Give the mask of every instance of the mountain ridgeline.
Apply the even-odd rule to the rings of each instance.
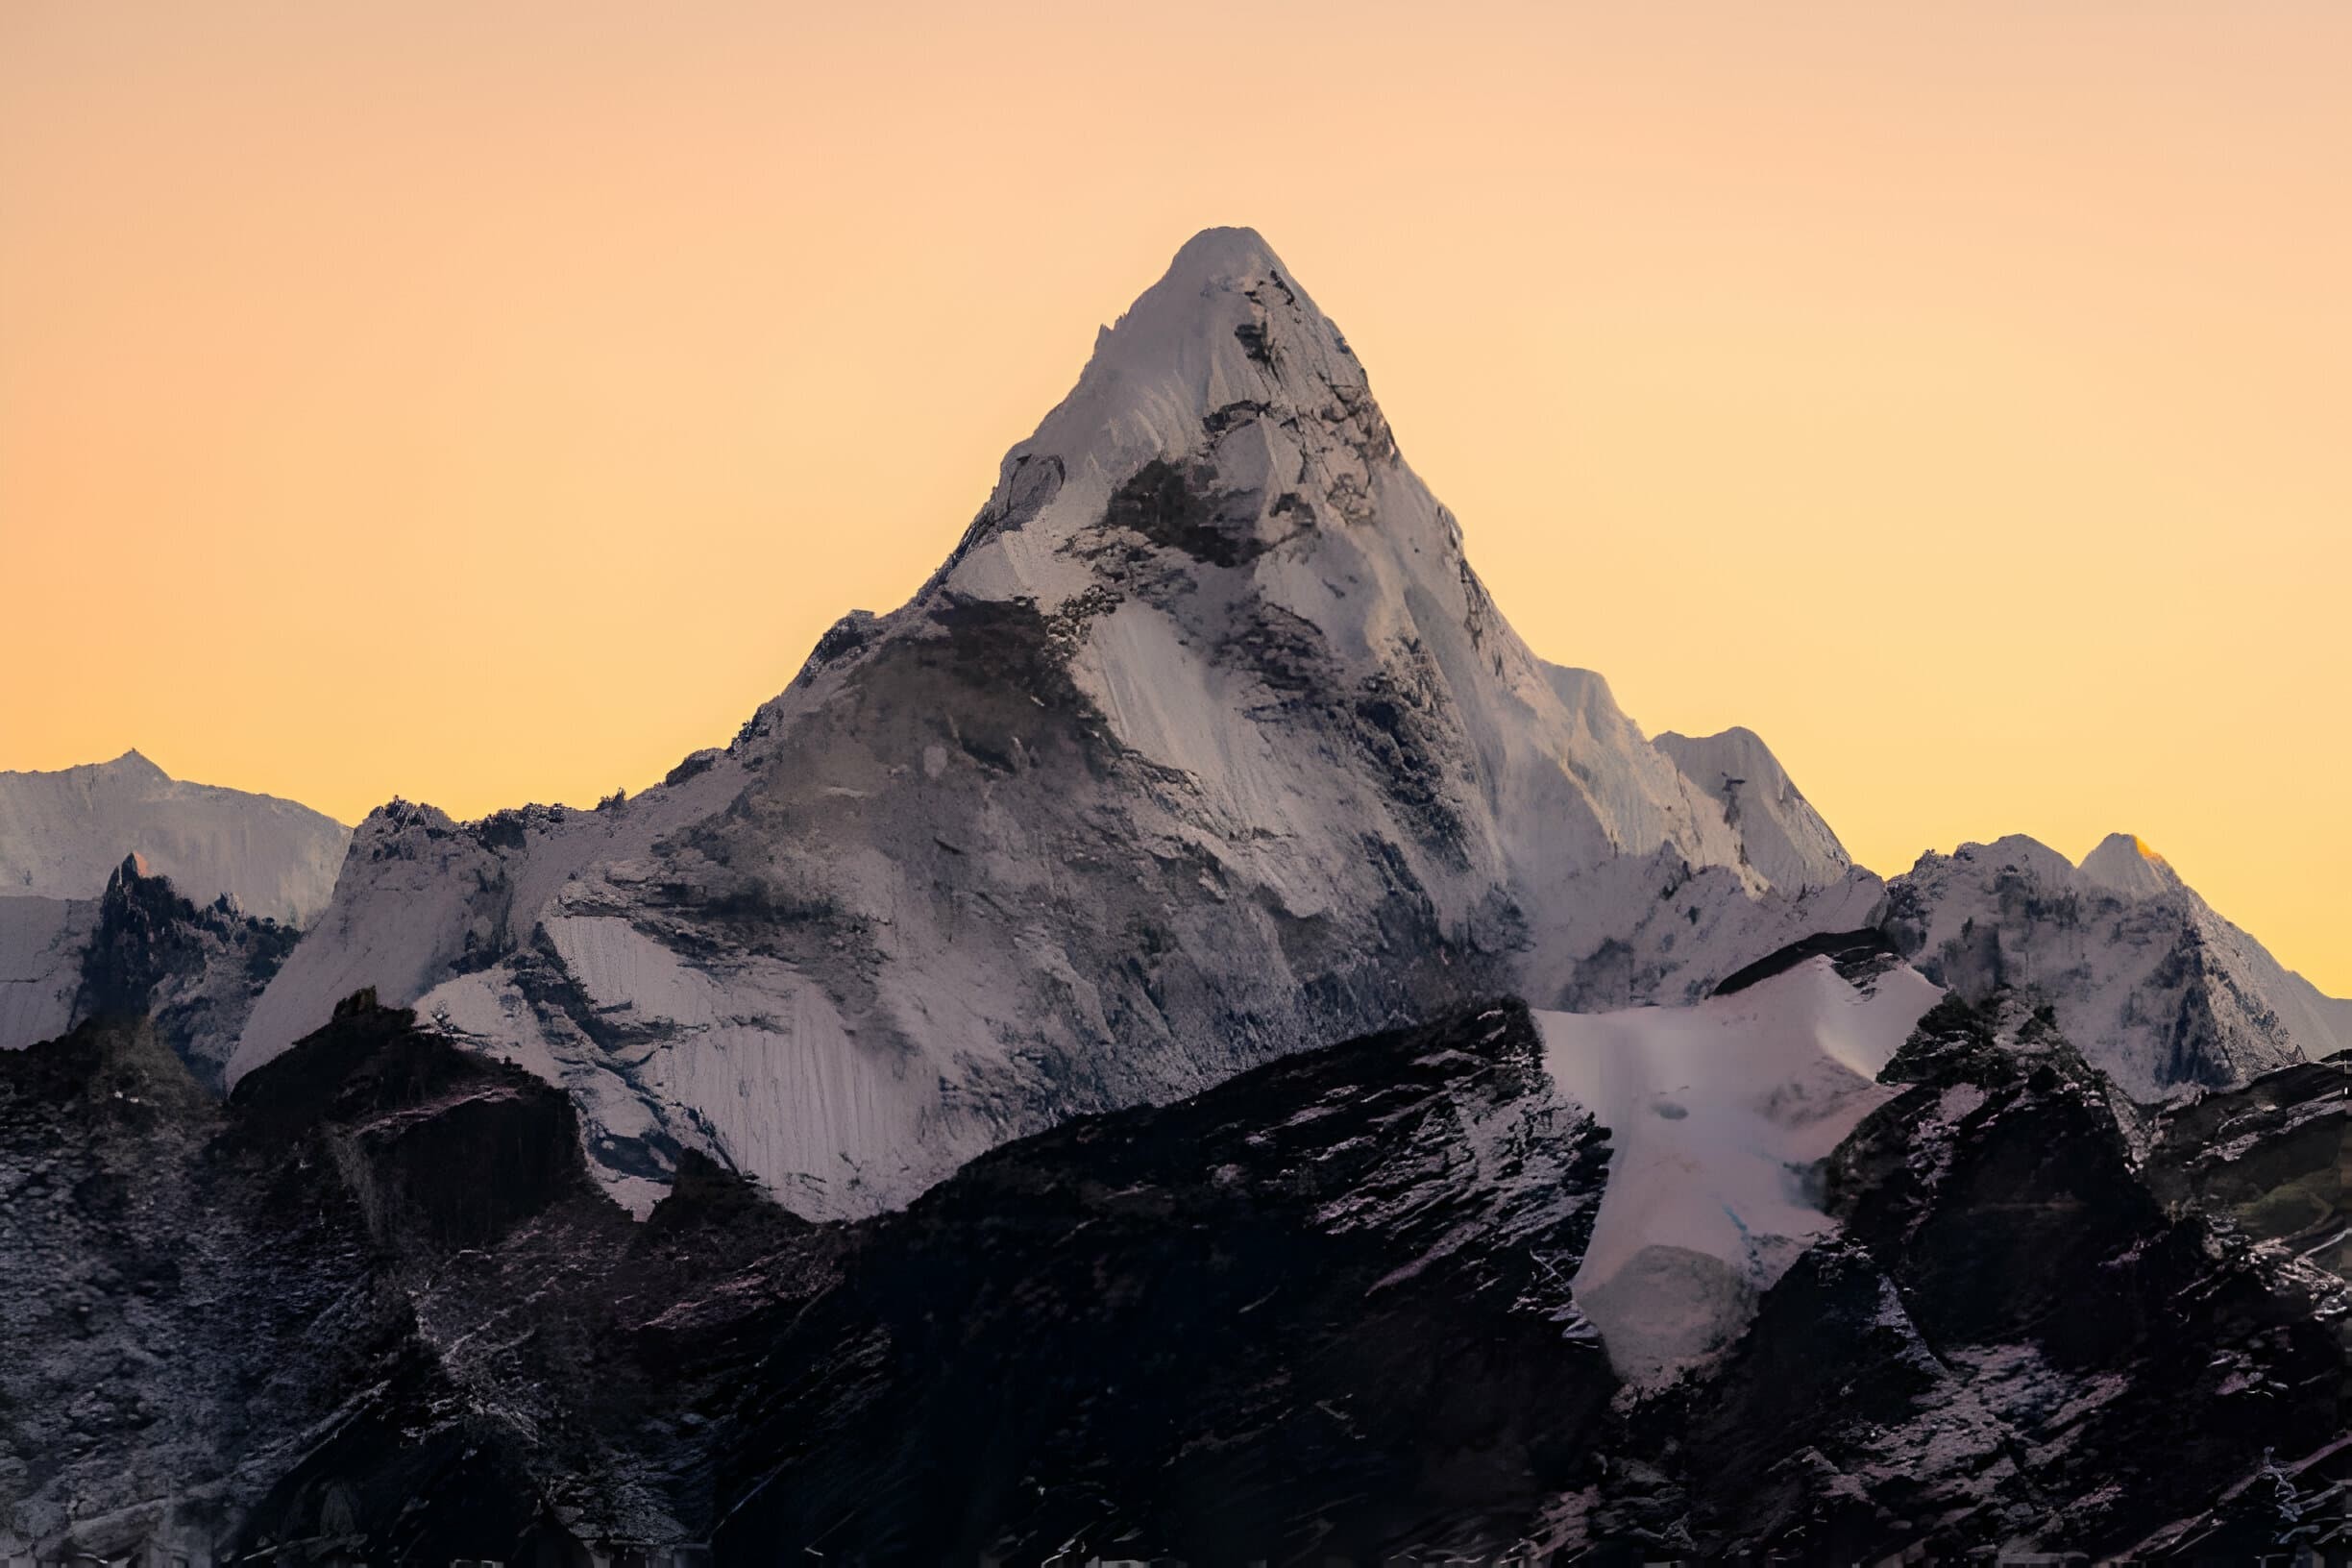
[[[86,899],[97,896],[114,868],[129,854],[200,905],[227,897],[243,913],[291,925],[306,924],[328,902],[351,832],[331,819],[289,800],[175,779],[135,749],[110,762],[49,772],[0,772],[0,898]]]
[[[142,759],[0,781],[0,1557],[298,1564],[1249,1561],[1946,1560],[2055,1554],[2208,1561],[2350,1551],[2352,1010],[2285,969],[2131,837],[2074,863],[2023,837],[1930,855],[1889,883],[1857,867],[1757,735],[1645,736],[1595,674],[1539,660],[1505,623],[1465,558],[1460,528],[1409,469],[1349,343],[1255,233],[1209,230],[1101,336],[1074,389],[1019,446],[940,570],[898,610],[846,615],[733,740],[592,811],[530,805],[470,822],[396,800],[349,832],[282,802],[177,783]]]
[[[649,1561],[1039,1563],[1063,1557],[1389,1561],[1397,1552],[1565,1562],[1585,1554],[1836,1560],[2026,1551],[2231,1560],[2344,1530],[2342,1258],[2310,1246],[2346,1226],[2344,1066],[2313,1066],[2156,1129],[2151,1158],[2137,1163],[2105,1082],[2045,1019],[2009,995],[1933,1009],[1886,1066],[1875,1103],[1813,1175],[1827,1231],[1754,1296],[1742,1333],[1676,1382],[1629,1382],[1574,1286],[1599,1241],[1622,1138],[1556,1087],[1544,1030],[1520,1003],[1475,1004],[1430,1025],[1285,1057],[1174,1105],[1084,1117],[982,1156],[898,1213],[812,1225],[691,1150],[662,1202],[635,1222],[591,1178],[571,1097],[362,996],[218,1101],[144,1025],[99,1021],[0,1061],[0,1492],[1,1525],[52,1557],[159,1548],[195,1562]],[[1844,984],[1817,954],[1743,992],[1778,1005]],[[2213,1119],[2243,1126],[2233,1153],[2210,1152]]]

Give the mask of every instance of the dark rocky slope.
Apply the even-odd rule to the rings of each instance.
[[[1087,1118],[985,1156],[898,1214],[810,1225],[698,1156],[649,1220],[633,1224],[589,1179],[569,1097],[516,1070],[460,1051],[364,998],[217,1102],[148,1029],[99,1024],[0,1062],[0,1250],[23,1263],[0,1277],[0,1521],[54,1556],[147,1539],[273,1562],[588,1561],[589,1546],[708,1544],[721,1562],[1039,1562],[1065,1547],[1109,1557],[1370,1562],[1403,1550],[1839,1559],[2025,1550],[2235,1556],[2338,1530],[2346,1291],[2312,1242],[2341,1211],[2341,1067],[2295,1069],[2155,1130],[2149,1161],[2135,1165],[2102,1082],[2042,1017],[2004,997],[1934,1012],[1885,1075],[1904,1090],[1860,1127],[1820,1175],[1843,1229],[1765,1293],[1751,1332],[1703,1376],[1643,1398],[1620,1387],[1569,1293],[1606,1171],[1607,1137],[1552,1091],[1533,1021],[1514,1003],[1281,1061],[1174,1106]]]
[[[1929,1016],[1881,1077],[1909,1086],[1841,1145],[1824,1176],[1845,1237],[1809,1254],[1767,1297],[1754,1327],[1713,1382],[1692,1395],[1693,1537],[1710,1554],[1770,1548],[1818,1558],[1873,1558],[1899,1548],[2163,1554],[2218,1527],[2204,1516],[2275,1455],[2282,1463],[2321,1454],[2342,1434],[2347,1362],[2333,1326],[2347,1303],[2342,1290],[2242,1246],[2184,1190],[2169,1208],[2133,1167],[2106,1084],[2041,1016],[2005,997],[1980,1010],[1950,1000]],[[2248,1552],[2284,1537],[2297,1521],[2274,1514],[2238,1519],[2231,1539]]]
[[[865,1227],[834,1290],[786,1329],[746,1410],[722,1553],[731,1560],[972,1561],[984,1553],[1038,1561],[1069,1542],[1103,1556],[1240,1562],[1313,1552],[1368,1559],[1399,1542],[1491,1552],[1508,1543],[1552,1492],[1600,1476],[1595,1446],[1616,1381],[1565,1288],[1585,1246],[1605,1172],[1606,1139],[1585,1115],[1553,1104],[1529,1016],[1513,1004],[1281,1063],[1180,1106],[1085,1121],[986,1156],[902,1214]]]
[[[225,1065],[253,1004],[290,954],[300,931],[274,919],[245,916],[225,896],[200,906],[133,855],[116,867],[100,899],[97,926],[84,954],[74,1019],[149,1017],[164,1041],[188,1064],[200,1080],[216,1090],[222,1087]]]
[[[290,925],[242,913],[226,894],[201,905],[134,853],[115,866],[98,897],[89,901],[0,897],[0,1050],[15,1049],[61,1034],[90,1018],[151,1019],[158,1033],[208,1086],[221,1088],[227,1061],[254,1005],[293,949],[300,933]]]

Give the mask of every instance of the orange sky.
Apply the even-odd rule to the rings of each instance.
[[[997,458],[1074,380],[1094,333],[1205,224],[1256,225],[1350,334],[1414,465],[1463,520],[1475,562],[1523,634],[1551,658],[1601,668],[1648,728],[1756,727],[1864,862],[1896,872],[1924,848],[2024,830],[2077,855],[2111,828],[2140,832],[2231,917],[2336,993],[2352,992],[2352,7],[2336,0],[1567,5],[796,6],[763,2],[0,3],[0,767],[56,767],[141,747],[178,775],[293,796],[351,820],[396,792],[469,815],[529,798],[587,801],[729,736],[842,609],[896,604],[943,555],[987,492]]]

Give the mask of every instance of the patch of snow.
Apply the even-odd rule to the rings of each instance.
[[[1897,967],[1857,990],[1825,958],[1815,958],[1734,994],[1681,1008],[1646,1007],[1606,1014],[1538,1013],[1547,1068],[1558,1090],[1610,1131],[1613,1150],[1607,1188],[1574,1288],[1622,1375],[1641,1385],[1658,1384],[1727,1342],[1745,1329],[1758,1292],[1770,1287],[1803,1250],[1833,1230],[1812,1191],[1813,1170],[1868,1114],[1898,1092],[1874,1079],[1943,991],[1907,967]]]
[[[934,1086],[855,1041],[828,998],[785,965],[755,957],[698,968],[614,916],[550,916],[542,925],[561,972],[576,988],[587,1013],[545,1017],[501,969],[458,976],[433,989],[416,1004],[422,1019],[571,1091],[581,1112],[583,1144],[607,1190],[642,1213],[663,1186],[613,1157],[615,1147],[656,1140],[695,1147],[756,1178],[810,1217],[835,1217],[874,1208],[868,1187],[899,1183],[908,1155],[919,1146],[920,1122],[937,1105]]]

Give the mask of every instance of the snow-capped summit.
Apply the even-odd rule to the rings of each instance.
[[[2181,880],[2160,854],[2134,834],[2113,833],[2084,858],[2078,869],[2083,880],[2121,896],[2132,899],[2163,895],[2182,887]]]
[[[1004,459],[995,488],[941,570],[899,610],[844,617],[724,753],[698,753],[658,787],[599,813],[518,812],[461,826],[418,807],[379,814],[362,826],[334,902],[254,1012],[232,1071],[269,1060],[363,985],[569,1087],[584,1109],[590,1148],[625,1198],[649,1203],[682,1146],[701,1147],[753,1173],[803,1213],[844,1213],[902,1200],[984,1148],[1076,1113],[1182,1095],[1272,1056],[1426,1016],[1463,996],[1517,991],[1557,1007],[1691,1000],[1730,970],[1812,931],[1864,925],[1879,898],[1752,737],[1731,747],[1753,792],[1691,775],[1617,709],[1604,684],[1539,661],[1504,622],[1463,557],[1459,527],[1405,464],[1352,349],[1270,249],[1246,229],[1200,234],[1097,343],[1074,390]]]
[[[51,772],[0,772],[0,895],[94,900],[127,854],[140,854],[152,870],[202,904],[227,894],[247,913],[301,924],[328,903],[350,830],[323,815],[282,798],[175,780],[135,748],[111,761]]]
[[[2004,985],[2039,992],[2055,1007],[2060,1027],[2123,1091],[2144,1102],[2164,1099],[2187,1090],[2236,1085],[2275,1066],[2352,1048],[2352,1004],[2333,999],[2276,961],[2254,938],[2218,915],[2144,841],[2120,832],[2104,840],[2079,866],[2023,835],[1927,856],[1890,884],[1885,930],[1923,973],[1973,999]]]
[[[1168,520],[1190,529],[1204,555],[1252,558],[1316,521],[1299,510],[1316,489],[1357,522],[1371,516],[1372,462],[1395,453],[1363,374],[1342,338],[1254,230],[1205,230],[1179,252],[1165,275],[1099,337],[1073,391],[1003,461],[998,487],[946,571],[951,590],[991,598],[1032,596],[1047,608],[1090,586],[1095,575],[1066,548],[1073,536],[1095,526],[1117,492],[1153,461],[1212,464],[1267,503],[1250,515],[1227,505],[1215,519]]]

